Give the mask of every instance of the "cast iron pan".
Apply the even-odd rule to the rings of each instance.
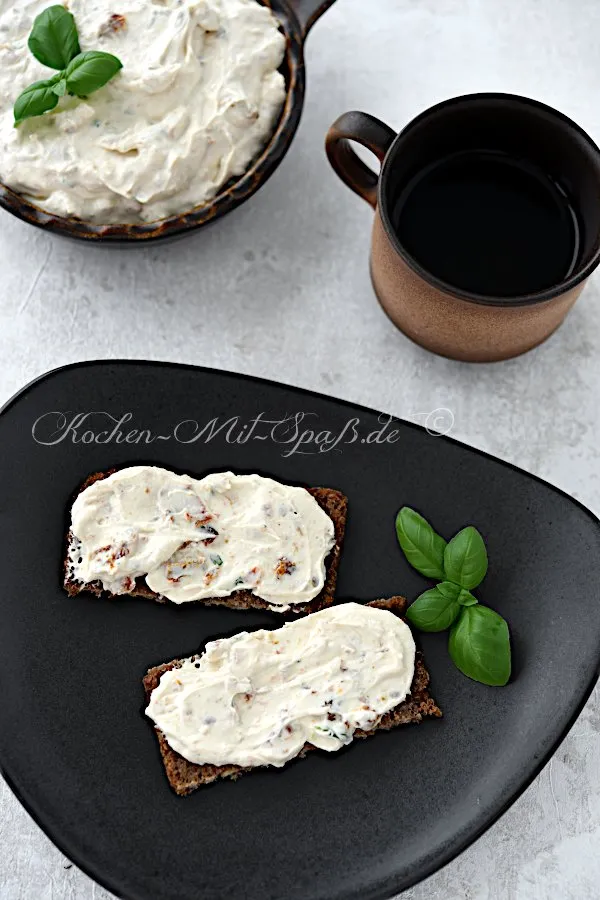
[[[0,766],[12,789],[47,834],[76,864],[120,897],[137,900],[366,900],[393,896],[450,860],[488,828],[538,774],[574,722],[598,677],[600,648],[600,530],[597,518],[564,493],[509,465],[411,424],[399,421],[384,432],[376,412],[314,394],[247,377],[183,366],[135,362],[100,362],[63,368],[35,382],[10,401],[0,416],[0,527],[2,574],[0,602]],[[89,473],[143,461],[198,475],[210,470],[256,471],[292,483],[340,487],[349,497],[348,532],[341,562],[338,597],[363,601],[402,592],[412,599],[429,584],[407,565],[395,542],[394,517],[401,504],[417,507],[447,537],[469,522],[483,531],[491,564],[478,596],[509,619],[515,672],[507,688],[489,688],[466,679],[449,662],[444,635],[425,635],[422,645],[443,719],[405,727],[353,744],[338,754],[316,753],[281,770],[248,774],[235,783],[222,782],[180,799],[168,788],[150,721],[144,716],[141,679],[148,667],[192,652],[209,637],[282,621],[268,612],[167,605],[131,598],[112,602],[85,595],[70,599],[61,589],[61,560],[69,496]],[[259,414],[273,421],[305,412],[300,425],[262,426],[245,444],[243,427]],[[315,438],[289,453],[306,431],[344,435],[335,448],[318,453]],[[75,416],[88,414],[84,422],[69,428]]]
[[[273,10],[287,38],[287,48],[282,70],[286,80],[287,92],[284,107],[278,124],[269,142],[259,157],[242,177],[229,180],[213,200],[188,212],[152,223],[138,224],[98,225],[47,213],[0,183],[0,206],[25,221],[61,235],[99,243],[139,244],[187,233],[217,219],[238,206],[256,192],[275,170],[288,150],[300,122],[305,93],[304,43],[309,30],[319,17],[333,4],[334,0],[258,0]]]

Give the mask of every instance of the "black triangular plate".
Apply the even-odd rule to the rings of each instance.
[[[0,417],[0,516],[3,574],[0,596],[0,764],[12,788],[46,833],[75,863],[115,893],[129,900],[240,900],[341,900],[389,897],[433,872],[472,842],[516,799],[545,763],[576,718],[599,675],[600,644],[600,527],[593,515],[562,492],[509,465],[409,423],[396,422],[371,443],[366,438],[383,427],[376,412],[303,391],[247,377],[185,366],[135,362],[98,362],[62,368],[34,382],[8,403]],[[432,677],[432,693],[446,714],[443,719],[362,740],[336,756],[317,753],[278,772],[265,771],[177,798],[167,785],[151,726],[143,715],[142,674],[152,665],[192,651],[211,635],[276,621],[270,613],[167,606],[132,598],[113,602],[86,596],[69,599],[61,589],[61,557],[69,496],[88,473],[137,462],[153,463],[197,474],[216,469],[255,471],[289,482],[338,487],[350,497],[349,520],[337,595],[362,600],[400,593],[412,598],[428,584],[407,565],[396,544],[393,516],[403,503],[420,509],[446,537],[470,522],[483,531],[489,551],[491,569],[478,595],[510,620],[514,653],[514,678],[506,689],[488,688],[465,679],[449,662],[443,634],[424,637],[422,644]],[[293,452],[295,424],[259,427],[245,443],[241,428],[260,413],[265,421],[305,413],[297,431],[346,433],[335,448],[318,453],[314,439]],[[118,442],[113,422],[128,414],[119,434],[148,430],[139,443]],[[214,418],[233,421],[208,440],[208,430],[192,443],[189,438]],[[69,428],[76,415],[91,414],[77,427]]]

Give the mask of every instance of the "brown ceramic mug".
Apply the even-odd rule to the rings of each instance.
[[[398,134],[375,117],[357,111],[343,114],[329,130],[326,141],[328,159],[340,178],[376,210],[372,240],[371,275],[376,295],[388,316],[407,336],[428,349],[451,358],[469,361],[494,361],[514,357],[541,343],[560,325],[600,260],[600,150],[583,130],[566,116],[539,102],[508,94],[473,94],[445,101],[419,115]],[[453,154],[477,150],[509,155],[541,169],[566,196],[577,223],[579,246],[569,273],[561,280],[534,292],[513,296],[476,293],[444,281],[417,261],[400,239],[391,218],[402,189],[424,169]],[[350,142],[355,141],[372,151],[382,164],[379,177],[355,153]]]

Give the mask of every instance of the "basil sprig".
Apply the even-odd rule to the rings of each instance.
[[[483,581],[488,569],[487,551],[482,537],[475,527],[469,526],[460,531],[447,543],[423,517],[407,506],[400,510],[396,519],[396,532],[401,547],[409,563],[424,576],[441,581],[435,587],[422,593],[407,610],[406,617],[419,631],[438,632],[450,629],[449,642],[449,654],[458,669],[472,679],[487,685],[502,686],[509,681],[511,670],[511,654],[509,630],[506,621],[496,612],[480,604],[471,592]]]
[[[17,99],[14,106],[15,127],[28,118],[41,115],[56,108],[60,97],[68,94],[83,98],[100,88],[113,78],[122,67],[121,61],[113,55],[99,51],[81,52],[77,28],[73,15],[62,6],[57,5],[48,8],[36,17],[28,42],[29,49],[39,62],[51,68],[59,70],[57,74],[48,79],[34,82]]]

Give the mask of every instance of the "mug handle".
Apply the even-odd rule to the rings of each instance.
[[[330,164],[342,181],[374,208],[377,204],[377,188],[379,177],[360,158],[351,147],[350,141],[355,141],[371,151],[382,163],[390,147],[397,135],[390,127],[375,117],[359,111],[353,111],[341,115],[330,128],[326,137],[326,151]]]

